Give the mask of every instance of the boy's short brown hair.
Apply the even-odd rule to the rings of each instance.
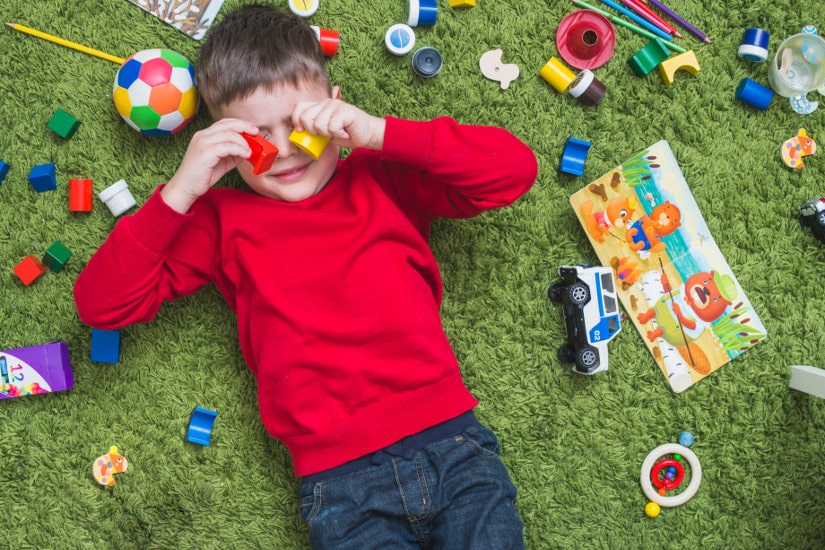
[[[245,98],[261,87],[271,89],[284,85],[296,86],[316,82],[330,88],[329,80],[318,40],[314,32],[298,17],[272,6],[262,5],[251,5],[240,8],[228,15],[211,29],[201,48],[196,76],[196,83],[199,94],[213,116],[219,115],[221,109],[233,101]]]

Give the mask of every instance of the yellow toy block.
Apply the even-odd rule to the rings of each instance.
[[[471,7],[475,6],[475,0],[450,0],[450,6],[454,8],[458,7],[461,8],[467,7]]]
[[[679,70],[684,70],[694,75],[701,70],[699,64],[693,49],[686,52],[672,56],[663,61],[659,66],[660,73],[665,84],[670,85],[674,83],[675,73]]]

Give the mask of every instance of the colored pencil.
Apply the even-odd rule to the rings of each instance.
[[[665,40],[671,40],[671,35],[663,31],[643,18],[633,12],[611,0],[599,0],[605,5],[617,11],[626,17],[630,19],[642,27],[646,28],[650,32]]]
[[[673,35],[678,38],[683,38],[680,32],[640,0],[621,0],[625,5],[650,22],[658,27],[665,32]]]
[[[72,49],[122,65],[126,60],[98,50],[45,33],[19,24],[7,22],[6,25],[13,29],[63,46]]]
[[[706,43],[710,44],[711,40],[703,33],[658,0],[645,0],[657,8],[670,17],[680,25]]]
[[[602,15],[615,24],[622,26],[640,35],[652,39],[656,39],[660,37],[628,21],[587,3],[582,0],[572,0],[573,3],[579,7],[593,11]],[[688,50],[669,41],[660,39],[668,48],[679,53],[683,53]]]

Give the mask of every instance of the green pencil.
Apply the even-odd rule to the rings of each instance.
[[[671,42],[663,39],[648,31],[632,23],[587,3],[581,0],[571,0],[574,4],[585,9],[589,9],[602,15],[614,23],[646,37],[650,39],[658,39],[668,48],[679,53],[683,53],[688,50]]]

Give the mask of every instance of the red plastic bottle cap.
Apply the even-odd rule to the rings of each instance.
[[[579,69],[594,69],[606,63],[613,54],[615,47],[615,35],[614,28],[610,21],[600,14],[591,10],[578,10],[570,14],[561,21],[556,33],[556,43],[559,54],[569,65]]]

